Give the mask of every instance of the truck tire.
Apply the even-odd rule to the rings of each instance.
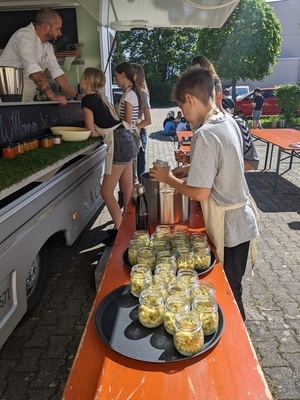
[[[45,284],[47,276],[47,246],[48,245],[44,244],[30,266],[26,279],[27,308],[26,315],[27,317],[34,311],[41,299]]]

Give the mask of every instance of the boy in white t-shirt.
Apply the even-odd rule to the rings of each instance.
[[[237,125],[232,117],[222,113],[216,106],[215,101],[214,78],[210,71],[197,67],[193,67],[182,74],[174,88],[173,97],[183,112],[188,121],[195,126],[200,126],[195,132],[191,141],[190,160],[190,168],[187,181],[183,181],[173,175],[170,169],[161,168],[155,162],[153,168],[149,168],[152,180],[169,184],[180,193],[200,202],[205,222],[206,231],[217,249],[218,256],[224,267],[225,272],[242,316],[245,320],[245,314],[242,299],[242,280],[246,267],[250,241],[258,236],[258,228],[254,213],[249,203],[249,190],[244,174],[243,147],[242,138]]]

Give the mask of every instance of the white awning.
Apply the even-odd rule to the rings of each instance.
[[[39,8],[47,6],[55,8],[81,6],[95,18],[101,26],[110,27],[115,30],[148,29],[152,29],[156,27],[169,27],[178,28],[182,27],[199,28],[209,27],[210,28],[217,28],[223,25],[239,2],[239,0],[98,0],[76,0],[16,0],[6,1],[1,0],[0,5],[0,10],[27,9]],[[109,8],[109,15],[106,13]]]

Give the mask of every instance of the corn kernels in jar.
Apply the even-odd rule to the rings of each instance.
[[[156,270],[155,269],[156,263],[156,258],[155,251],[150,247],[140,247],[138,251],[138,263],[145,264],[149,266],[152,271]]]
[[[174,334],[175,326],[175,318],[178,313],[184,311],[189,311],[190,308],[189,303],[186,298],[179,295],[172,295],[167,298],[167,299],[165,303],[164,324],[164,326],[167,332],[173,335]]]
[[[201,321],[199,315],[193,311],[185,311],[177,314],[175,318],[175,326],[173,338],[174,344],[175,347],[180,354],[187,356],[192,356],[200,352],[202,347],[204,343],[204,336]]]
[[[145,279],[152,276],[152,273],[149,267],[149,266],[142,264],[137,264],[132,267],[130,274],[130,290],[133,296],[138,297],[139,297],[143,289],[144,285]]]
[[[146,289],[142,291],[142,292],[139,298],[138,315],[138,319],[142,325],[148,328],[155,328],[159,326],[163,323],[164,319],[164,302],[161,293],[154,291],[150,289]]]
[[[219,322],[218,305],[214,297],[204,298],[200,296],[196,296],[193,301],[192,308],[195,312],[199,314],[202,324],[203,331],[204,335],[211,335],[217,331]]]

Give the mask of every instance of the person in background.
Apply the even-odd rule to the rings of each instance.
[[[119,116],[122,121],[128,124],[129,128],[132,132],[136,142],[137,150],[139,152],[141,145],[141,139],[137,131],[137,126],[139,115],[139,110],[143,110],[144,107],[141,92],[135,81],[135,72],[133,67],[130,63],[126,62],[122,62],[115,67],[114,72],[116,82],[119,87],[123,89],[123,94],[120,100],[119,109]],[[133,180],[133,184],[138,183],[137,170],[137,163],[135,159],[134,165]],[[119,194],[120,197],[119,202],[122,206],[122,194]],[[127,206],[127,203],[123,202],[123,205]]]
[[[180,111],[178,111],[176,117],[175,118],[175,122],[174,120],[175,124],[176,126],[181,120],[182,116],[182,112]]]
[[[221,112],[216,106],[215,101],[214,78],[208,70],[200,68],[191,68],[181,75],[174,88],[173,97],[178,104],[186,118],[195,126],[201,126],[195,132],[191,142],[189,175],[186,182],[175,177],[170,169],[162,168],[154,162],[149,174],[152,180],[168,184],[178,192],[188,197],[201,202],[201,206],[208,235],[216,247],[218,257],[222,264],[243,319],[245,320],[245,313],[242,300],[242,279],[245,272],[249,249],[250,241],[258,236],[258,228],[250,197],[249,189],[245,178],[242,151],[243,145],[238,126],[232,117]]]
[[[227,111],[229,113],[233,115],[234,115],[235,109],[235,105],[233,100],[229,97],[230,93],[229,88],[228,90],[227,88],[223,90],[223,94],[222,105],[223,109]]]
[[[173,110],[169,110],[171,111],[168,111],[167,115],[164,121],[163,122],[163,127],[165,127],[166,122],[170,120],[169,119],[170,117],[174,117],[175,120],[175,112]]]
[[[138,152],[137,159],[137,176],[140,181],[141,174],[146,171],[146,155],[147,137],[147,133],[145,127],[149,126],[152,122],[151,117],[151,110],[149,92],[145,77],[144,69],[141,65],[136,63],[132,63],[133,68],[135,73],[135,82],[137,86],[141,89],[141,95],[143,103],[143,109],[139,111],[139,117],[136,126],[139,132],[141,139],[141,145]]]
[[[44,73],[47,68],[52,78],[72,99],[77,100],[79,95],[69,83],[64,73],[58,63],[54,53],[52,42],[62,35],[62,20],[59,14],[55,10],[46,7],[38,11],[36,15],[35,22],[17,31],[12,35],[7,44],[0,57],[0,65],[24,69],[24,85],[22,102],[27,102],[32,101],[37,87],[46,94],[49,99],[53,101],[57,101],[62,105],[67,105],[67,100],[65,96],[55,94],[51,88]]]
[[[175,122],[174,124],[175,118],[172,116],[170,116],[166,122],[164,128],[164,132],[163,130],[164,135],[169,136],[175,136],[176,134],[176,127]]]
[[[176,132],[181,131],[187,131],[187,127],[186,120],[184,117],[182,117],[180,122],[178,124],[176,128]]]
[[[260,120],[262,112],[264,102],[264,98],[261,94],[260,92],[261,92],[260,88],[256,88],[254,91],[253,107],[254,105],[252,117],[253,121],[253,129],[259,128],[260,130],[262,127]]]
[[[82,101],[82,105],[85,127],[91,130],[91,137],[101,136],[104,142],[107,146],[105,172],[100,193],[107,206],[109,212],[115,224],[115,229],[109,231],[110,237],[106,244],[112,244],[122,221],[122,213],[114,194],[115,188],[118,182],[124,197],[124,203],[127,204],[132,194],[132,168],[133,160],[136,155],[136,147],[134,139],[131,132],[124,127],[114,108],[100,91],[105,86],[105,75],[101,70],[94,68],[86,68],[82,75],[80,82],[80,88],[84,94]]]

